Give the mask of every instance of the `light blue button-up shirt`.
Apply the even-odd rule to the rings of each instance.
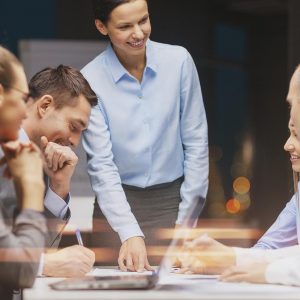
[[[126,199],[121,183],[141,187],[170,182],[184,175],[184,180],[181,187],[181,199],[177,223],[181,224],[192,202],[200,198],[205,199],[208,185],[208,145],[206,117],[198,75],[192,58],[185,48],[158,43],[148,40],[146,50],[147,61],[141,83],[130,74],[119,61],[110,44],[107,49],[82,69],[82,73],[88,81],[97,95],[99,102],[97,106],[93,108],[89,125],[83,136],[83,144],[88,156],[88,169],[93,189],[97,196],[100,207],[113,229],[118,232],[122,242],[131,237],[143,235]]]
[[[300,213],[297,204],[297,197],[294,195],[293,197],[287,204],[271,227],[268,230],[261,238],[254,247],[256,248],[269,249],[275,249],[287,247],[297,245],[300,243]]]

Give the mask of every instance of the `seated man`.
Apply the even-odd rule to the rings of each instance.
[[[92,106],[96,105],[96,96],[80,72],[72,68],[61,65],[57,68],[47,68],[39,72],[30,80],[29,87],[32,96],[27,103],[27,117],[24,121],[19,133],[19,140],[24,141],[33,141],[39,146],[43,153],[46,161],[44,168],[47,178],[47,189],[44,202],[49,232],[46,241],[46,247],[58,246],[62,230],[71,215],[68,206],[70,199],[69,191],[71,179],[78,159],[71,148],[79,143],[81,132],[87,127]],[[94,252],[84,247],[77,245],[57,251],[46,253],[42,256],[39,275],[68,277],[79,276],[89,272],[94,262]],[[16,202],[11,200],[15,196],[12,184],[1,179],[0,188],[0,197],[5,203],[7,218],[11,218],[16,207]]]
[[[213,274],[219,274],[226,270],[220,278],[225,281],[240,281],[263,282],[300,285],[300,273],[299,268],[300,258],[300,249],[299,245],[300,235],[300,231],[298,228],[300,219],[298,202],[299,202],[298,188],[296,193],[280,214],[275,222],[254,247],[249,249],[228,247],[207,236],[202,236],[187,244],[179,258],[183,267],[182,272],[204,273]],[[290,133],[290,137],[285,145],[285,150],[291,154],[292,167],[295,173],[300,171],[300,115],[299,111],[300,99],[300,67],[298,67],[295,72],[292,78],[287,99],[291,107],[291,119],[289,125]],[[295,182],[295,186],[298,187],[298,182]]]
[[[5,165],[5,173],[14,183],[18,195],[17,202],[19,209],[19,213],[11,227],[6,225],[4,217],[2,213],[3,209],[3,204],[0,199],[0,296],[1,300],[5,300],[12,299],[12,289],[30,287],[33,285],[38,269],[41,254],[43,250],[45,239],[45,234],[47,229],[45,219],[43,215],[43,195],[45,188],[43,180],[42,161],[39,149],[34,144],[21,144],[17,142],[11,142],[17,139],[18,135],[18,130],[22,120],[26,117],[24,101],[28,98],[28,87],[25,74],[22,65],[15,56],[6,49],[0,46],[0,145],[5,153],[0,162]]]

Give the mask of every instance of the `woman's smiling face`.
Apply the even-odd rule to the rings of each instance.
[[[289,124],[289,126],[290,136],[284,146],[285,151],[289,152],[290,156],[290,160],[292,164],[292,167],[295,172],[300,172],[300,143],[299,136],[298,136],[294,125],[292,121],[290,119]]]
[[[115,51],[117,55],[122,57],[140,55],[144,55],[145,53],[146,44],[151,32],[151,26],[149,16],[147,1],[143,0],[134,0],[118,6],[111,13],[106,25],[99,20],[96,21],[96,27],[103,35],[108,35]]]

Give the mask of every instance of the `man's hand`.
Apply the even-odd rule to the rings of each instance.
[[[229,268],[226,270],[224,272],[219,278],[221,281],[230,282],[240,282],[261,283],[267,283],[265,276],[265,272],[268,265],[267,263],[260,263],[258,264],[251,264],[247,266],[242,266],[240,267],[236,266]]]
[[[235,253],[232,247],[226,246],[207,236],[202,236],[190,242],[186,243],[178,257],[181,263],[182,268],[181,273],[187,273],[210,274],[220,274],[227,268],[235,265],[236,261]]]
[[[78,277],[83,276],[91,270],[95,261],[95,256],[94,252],[87,248],[77,245],[72,246],[64,248],[53,253],[46,253],[44,257],[44,264],[43,275],[47,276],[56,277]]]
[[[139,237],[132,237],[125,241],[121,246],[118,261],[119,266],[122,271],[133,271],[142,272],[145,270],[153,271],[153,269],[150,265],[148,261],[145,243],[143,238]]]
[[[78,161],[78,158],[71,148],[67,146],[63,146],[49,141],[44,135],[41,139],[41,148],[44,154],[46,163],[44,166],[44,170],[49,177],[50,183],[50,188],[57,194],[62,198],[65,199],[69,193],[70,185],[71,178],[73,174]]]

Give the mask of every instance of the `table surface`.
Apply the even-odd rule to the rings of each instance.
[[[96,299],[107,300],[155,300],[159,299],[168,300],[187,300],[191,299],[212,300],[253,300],[280,299],[285,300],[296,299],[300,300],[300,287],[295,287],[272,285],[258,285],[242,283],[226,283],[220,282],[216,279],[200,279],[196,277],[191,276],[180,279],[178,276],[175,280],[165,280],[163,284],[157,285],[154,289],[148,290],[144,290],[100,291],[54,291],[47,285],[56,281],[63,280],[60,278],[37,278],[37,279],[32,289],[25,289],[23,294],[24,300],[92,300]]]

